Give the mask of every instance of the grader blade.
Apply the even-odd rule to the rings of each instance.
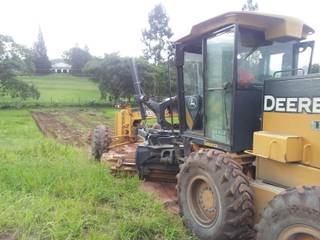
[[[106,153],[102,155],[101,161],[110,165],[111,172],[115,176],[121,176],[125,175],[129,176],[133,176],[138,174],[135,158],[137,145],[140,143],[132,143],[124,145],[115,147],[111,149]],[[176,171],[164,170],[161,165],[154,165],[149,167],[148,177],[145,178],[146,180],[154,182],[161,182],[176,183]]]

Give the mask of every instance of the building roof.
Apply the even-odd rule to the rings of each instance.
[[[205,21],[193,26],[191,30],[190,34],[176,41],[176,43],[182,43],[194,38],[196,38],[231,24],[238,24],[249,28],[258,30],[264,32],[266,40],[280,40],[301,39],[305,39],[309,34],[313,34],[314,30],[299,19],[292,17],[269,14],[260,13],[254,12],[242,11],[236,12],[229,12],[215,17]]]
[[[56,69],[60,68],[61,70],[61,68],[66,69],[71,69],[71,65],[68,64],[64,62],[58,62],[53,64],[52,63],[52,68],[58,68]]]

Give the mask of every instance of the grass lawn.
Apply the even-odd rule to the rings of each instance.
[[[111,176],[107,168],[100,164],[88,160],[85,152],[80,149],[60,144],[53,140],[44,138],[37,128],[27,110],[0,110],[0,154],[1,158],[0,171],[0,239],[113,239],[117,240],[170,239],[192,239],[183,226],[179,217],[172,215],[165,210],[161,203],[155,201],[153,196],[138,190],[139,182],[138,178],[115,178]],[[48,90],[43,97],[48,99],[52,91],[60,92],[58,85],[56,90]],[[85,82],[79,89],[72,91],[74,94],[92,83]],[[41,88],[45,90],[45,83]]]
[[[40,100],[31,99],[23,100],[17,99],[13,99],[7,96],[5,97],[0,97],[0,105],[9,106],[23,105],[31,107],[38,106],[81,106],[85,105],[89,106],[93,103],[98,104],[105,104],[106,102],[100,99],[100,93],[98,87],[98,85],[86,77],[80,77],[74,76],[67,74],[49,74],[51,75],[35,76],[20,76],[19,79],[24,81],[35,86],[39,90],[40,94]]]
[[[100,101],[100,93],[97,84],[91,81],[85,77],[79,77],[73,76],[69,74],[49,74],[51,75],[35,76],[27,76],[19,77],[24,81],[37,87],[41,94],[39,101],[50,102],[52,101],[57,102],[75,102],[80,101],[84,102],[95,101]]]

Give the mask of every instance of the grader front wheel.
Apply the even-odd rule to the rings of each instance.
[[[111,142],[111,140],[109,136],[107,128],[103,125],[98,125],[94,130],[92,136],[92,150],[91,148],[92,156],[98,161],[100,161],[103,153],[107,151],[109,146]]]
[[[246,177],[241,171],[241,167],[231,159],[227,157],[224,153],[212,151],[206,151],[202,153],[192,153],[183,165],[180,172],[177,177],[178,179],[178,196],[182,217],[185,223],[192,231],[196,235],[201,239],[208,240],[250,239],[248,233],[253,227],[254,210],[253,205],[253,196]]]
[[[258,233],[257,240],[320,240],[320,187],[300,187],[290,189],[274,198],[263,212],[261,219],[257,227]]]

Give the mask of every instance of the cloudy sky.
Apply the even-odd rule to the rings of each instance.
[[[88,45],[92,54],[100,56],[104,53],[119,52],[124,56],[138,56],[142,53],[141,31],[147,24],[148,13],[154,5],[161,1],[170,17],[170,26],[175,34],[172,38],[176,39],[188,33],[192,25],[227,11],[240,10],[245,0],[53,0],[1,0],[0,25],[0,34],[12,35],[16,41],[30,47],[36,39],[39,27],[42,29],[50,58],[56,58],[61,57],[62,52],[77,44],[81,46]],[[300,18],[317,30],[312,39],[320,39],[320,15],[318,6],[319,0],[258,0],[260,11],[264,12],[289,15]],[[316,51],[317,55],[315,61],[320,62],[320,40]]]

